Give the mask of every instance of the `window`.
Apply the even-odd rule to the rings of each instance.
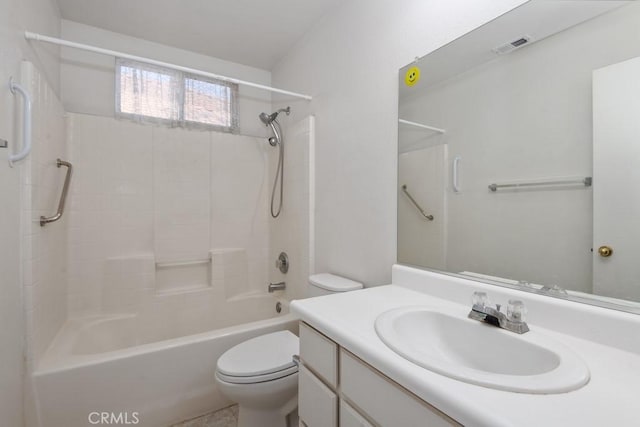
[[[164,123],[175,126],[211,129],[228,132],[237,132],[238,126],[236,101],[237,97],[237,85],[223,81],[197,76],[147,64],[117,58],[116,63],[116,116],[130,119],[154,123]]]

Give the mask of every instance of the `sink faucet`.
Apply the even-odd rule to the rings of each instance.
[[[286,286],[285,282],[280,282],[278,283],[270,283],[268,287],[268,292],[271,293],[275,291],[282,290],[283,290],[287,287]]]
[[[522,334],[529,331],[528,326],[524,320],[525,314],[525,310],[524,303],[519,300],[509,300],[507,314],[500,311],[500,304],[496,304],[495,308],[489,305],[487,294],[483,292],[474,292],[473,297],[473,305],[468,317],[472,319],[487,323],[515,333]]]

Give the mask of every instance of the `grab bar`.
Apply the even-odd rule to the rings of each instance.
[[[516,188],[525,187],[548,186],[579,184],[588,187],[592,185],[592,177],[586,176],[588,177],[574,177],[560,178],[542,179],[537,181],[527,182],[516,182],[499,184],[495,183],[490,184],[488,187],[492,192],[496,192],[500,188]]]
[[[453,173],[452,182],[453,190],[456,194],[460,192],[459,177],[459,163],[461,159],[460,155],[453,158],[453,162],[452,175]]]
[[[15,154],[9,154],[9,164],[12,168],[14,163],[23,159],[30,153],[32,144],[32,104],[31,97],[26,89],[19,84],[14,82],[12,77],[9,82],[9,86],[11,93],[15,94],[17,90],[24,98],[23,115],[23,145],[22,150]]]
[[[72,173],[73,168],[71,163],[64,161],[60,159],[57,159],[56,165],[59,169],[62,165],[63,166],[67,167],[67,170],[61,196],[56,214],[52,216],[48,217],[40,216],[40,226],[43,226],[49,223],[55,222],[61,218],[63,214],[67,195],[71,179]]]
[[[434,216],[432,215],[428,215],[411,195],[408,191],[407,189],[407,185],[402,185],[402,189],[404,193],[418,210],[422,215],[425,218],[430,221],[434,221]]]

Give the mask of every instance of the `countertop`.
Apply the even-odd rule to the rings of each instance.
[[[530,328],[562,343],[580,356],[588,366],[591,374],[590,381],[580,389],[567,393],[542,395],[507,392],[469,384],[432,372],[412,363],[395,353],[380,340],[375,332],[374,323],[378,315],[394,308],[410,306],[428,306],[447,309],[466,317],[470,307],[397,285],[388,285],[339,294],[294,301],[291,305],[292,312],[339,344],[413,393],[464,425],[493,427],[506,426],[631,426],[640,425],[640,355],[531,324]],[[640,340],[640,333],[627,339]]]

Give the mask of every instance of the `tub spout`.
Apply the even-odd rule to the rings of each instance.
[[[285,290],[286,286],[285,282],[281,282],[277,283],[270,283],[268,287],[268,292],[271,293],[275,291],[281,290]]]

